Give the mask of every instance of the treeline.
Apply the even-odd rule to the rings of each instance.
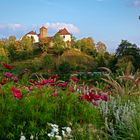
[[[103,42],[99,42],[95,44],[95,41],[91,38],[85,38],[78,40],[74,37],[72,37],[72,41],[70,42],[64,42],[62,38],[57,34],[52,38],[45,38],[40,40],[40,42],[35,44],[33,38],[25,37],[24,37],[20,40],[16,40],[16,37],[12,36],[11,36],[7,39],[1,39],[0,42],[0,60],[3,61],[11,62],[18,61],[23,61],[28,59],[32,59],[36,56],[41,57],[39,56],[45,55],[43,59],[42,66],[46,66],[49,68],[50,66],[53,70],[52,64],[56,61],[54,65],[55,68],[58,63],[59,65],[63,63],[67,66],[66,62],[72,70],[91,71],[97,71],[99,67],[107,67],[113,71],[113,72],[122,71],[126,71],[128,68],[135,72],[136,71],[140,68],[140,48],[138,48],[136,44],[133,44],[126,40],[122,40],[114,54],[112,54],[106,51],[106,46]],[[55,59],[53,58],[51,57],[55,57]]]

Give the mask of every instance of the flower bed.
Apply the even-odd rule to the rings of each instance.
[[[126,137],[133,139],[135,138],[138,139],[140,135],[139,134],[140,120],[139,122],[140,115],[139,104],[140,106],[140,101],[137,97],[133,99],[130,95],[125,95],[121,96],[118,93],[125,90],[123,93],[127,93],[125,85],[121,80],[122,85],[119,85],[116,80],[110,79],[111,83],[108,78],[104,81],[107,83],[101,85],[102,89],[98,84],[96,87],[92,85],[88,85],[82,82],[75,76],[70,77],[69,81],[62,81],[58,75],[53,75],[46,79],[40,75],[36,74],[36,79],[32,79],[30,75],[30,70],[26,68],[17,74],[12,71],[16,68],[8,64],[2,64],[2,72],[0,75],[0,130],[0,139],[8,139],[13,140],[22,139],[20,140],[29,139],[37,139],[42,140],[51,139],[55,139],[59,140],[64,139],[87,139],[91,140],[96,139],[122,139]],[[132,90],[138,92],[139,90],[139,85],[137,81],[137,85]],[[118,86],[120,90],[116,90]],[[132,84],[130,81],[127,83]]]

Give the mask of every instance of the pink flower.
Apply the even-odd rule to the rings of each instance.
[[[20,90],[15,88],[16,87],[12,87],[13,96],[18,99],[22,99],[23,97],[23,96]]]
[[[18,82],[19,81],[18,77],[13,76],[12,79],[14,82]]]
[[[8,78],[12,78],[13,76],[13,74],[9,72],[7,72],[3,75]]]
[[[7,69],[12,69],[14,67],[8,64],[4,63],[3,63],[2,65]]]
[[[92,103],[93,105],[98,106],[99,105],[97,101],[92,101]]]
[[[109,98],[107,94],[103,94],[102,96],[101,94],[101,99],[106,102],[110,99]]]

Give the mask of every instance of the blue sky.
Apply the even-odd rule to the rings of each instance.
[[[137,19],[140,14],[140,0],[0,0],[0,38],[6,37],[10,35],[15,35],[19,38],[27,32],[34,29],[38,32],[38,28],[43,25],[47,26],[50,36],[57,32],[59,28],[67,27],[72,34],[77,38],[88,37],[92,37],[96,42],[101,41],[105,43],[107,47],[107,50],[111,52],[115,51],[115,50],[122,39],[126,39],[133,43],[135,43],[140,47],[140,20]]]

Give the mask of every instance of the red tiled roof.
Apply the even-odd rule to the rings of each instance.
[[[66,28],[59,30],[58,33],[60,35],[71,35]]]
[[[35,33],[37,32],[31,31],[26,34],[26,35],[30,34],[34,35],[38,35]]]

